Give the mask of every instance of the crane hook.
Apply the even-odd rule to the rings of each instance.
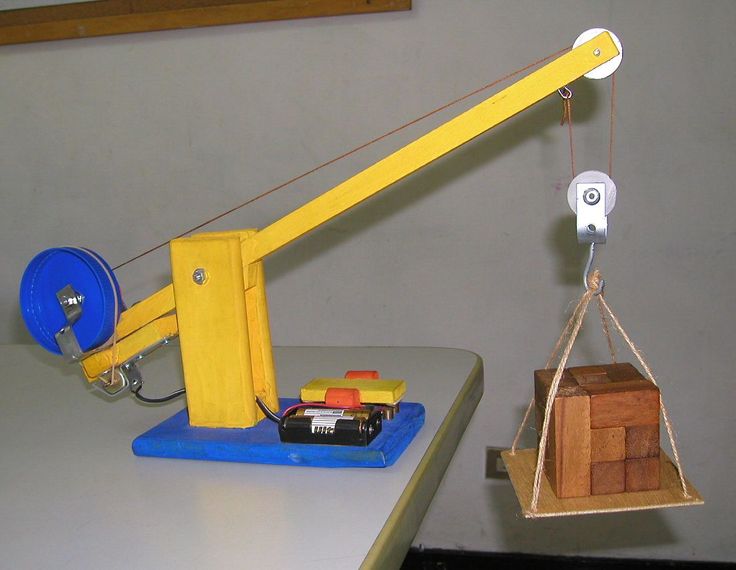
[[[589,278],[591,271],[592,266],[595,255],[595,249],[596,243],[594,242],[590,244],[589,256],[588,260],[583,271],[583,281],[586,291],[590,291],[591,287],[590,288]],[[605,285],[605,280],[601,278],[596,289],[592,294],[596,296],[599,295],[603,292]]]

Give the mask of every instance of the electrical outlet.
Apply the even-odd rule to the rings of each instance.
[[[486,447],[486,479],[508,479],[509,477],[505,464],[501,456],[501,452],[506,450],[506,448],[490,447]]]

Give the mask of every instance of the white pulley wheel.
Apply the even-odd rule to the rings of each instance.
[[[620,65],[622,60],[623,52],[622,44],[615,34],[603,28],[593,28],[582,33],[574,42],[573,48],[576,48],[604,32],[608,32],[617,48],[619,55],[604,63],[584,75],[587,79],[603,79],[608,77],[614,73]]]
[[[577,213],[577,188],[578,184],[597,184],[601,183],[605,184],[605,215],[608,215],[614,207],[616,202],[616,186],[612,179],[606,174],[599,171],[591,170],[580,173],[573,179],[568,188],[567,198],[570,208]]]

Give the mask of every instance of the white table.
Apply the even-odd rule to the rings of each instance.
[[[424,348],[276,348],[275,356],[281,396],[297,396],[299,386],[316,376],[340,376],[348,369],[378,369],[384,377],[405,378],[408,383],[407,401],[419,401],[426,406],[426,424],[396,465],[383,469],[329,469],[226,463],[135,457],[129,446],[135,437],[184,407],[183,398],[160,406],[146,406],[127,396],[112,400],[86,384],[78,369],[32,345],[0,346],[2,389],[0,400],[0,559],[6,568],[270,568],[392,568],[401,563],[483,391],[483,363],[476,354],[454,349]],[[142,364],[146,395],[162,395],[182,385],[178,347],[164,347]]]

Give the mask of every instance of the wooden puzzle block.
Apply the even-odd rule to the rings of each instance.
[[[573,385],[574,380],[563,377],[557,397],[552,408],[548,438],[547,452],[545,456],[545,471],[557,496],[564,498],[586,496],[590,495],[590,421],[589,398],[578,388]],[[543,374],[536,383],[536,390],[539,395],[537,402],[545,402],[553,378],[547,374]],[[559,397],[561,391],[565,396]]]
[[[626,428],[620,427],[613,428],[591,429],[591,462],[601,462],[622,461],[626,459]]]
[[[659,389],[650,381],[644,378],[634,366],[628,363],[574,367],[564,370],[551,411],[547,447],[545,455],[545,472],[558,498],[565,498],[659,488],[658,462],[648,461],[659,457],[659,421],[660,399]],[[535,401],[537,430],[540,434],[543,426],[545,406],[555,373],[555,369],[535,370]]]
[[[626,491],[636,491],[655,490],[660,488],[660,462],[659,457],[651,457],[653,458],[633,459],[627,459],[625,462],[626,466],[625,469]]]
[[[659,439],[659,423],[655,424],[638,426],[630,426],[625,428],[625,455],[627,459],[658,457],[660,452]]]
[[[636,425],[659,424],[659,390],[651,383],[647,386],[643,385],[646,381],[633,383],[625,382],[626,386],[619,387],[615,384],[604,384],[586,385],[585,390],[590,393],[591,419],[591,428],[627,427]],[[607,389],[608,385],[613,388]]]
[[[585,366],[581,367],[577,367],[567,370],[578,384],[582,386],[587,384],[604,383],[610,382],[604,366]]]
[[[626,491],[626,472],[625,468],[626,462],[622,460],[618,461],[597,462],[591,464],[591,495],[596,495],[618,493]]]

